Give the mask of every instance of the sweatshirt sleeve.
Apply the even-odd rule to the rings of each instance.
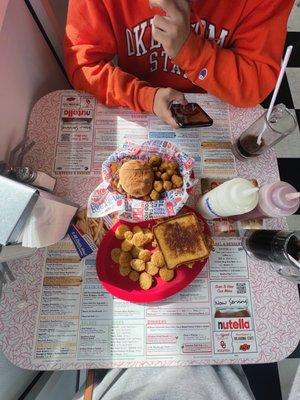
[[[136,111],[143,111],[152,112],[154,96],[157,89],[149,86],[147,82],[141,81],[134,76],[123,71],[120,68],[113,65],[112,61],[117,52],[116,40],[107,11],[102,0],[69,0],[69,4],[64,44],[65,54],[65,64],[68,76],[74,88],[78,90],[86,91],[92,94],[102,103],[108,106],[123,106],[128,107]]]
[[[293,4],[293,0],[264,0],[259,3],[248,0],[245,9],[253,3],[257,4],[252,9],[244,12],[236,29],[233,33],[231,47],[227,49],[218,47],[214,41],[207,40],[197,35],[192,31],[177,55],[172,61],[184,70],[190,81],[225,101],[239,107],[246,107],[255,106],[265,99],[274,87],[279,71],[286,33],[286,26],[288,17]]]

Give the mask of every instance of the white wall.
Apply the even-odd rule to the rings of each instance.
[[[10,0],[1,0],[0,5],[0,30],[1,32],[2,25],[4,18],[7,7],[8,1]]]
[[[9,0],[8,5],[0,33],[0,47],[1,51],[0,62],[0,160],[5,157],[10,149],[19,142],[25,131],[28,117],[33,104],[42,96],[51,91],[58,89],[68,88],[69,86],[64,76],[44,39],[36,25],[23,0]]]
[[[45,30],[61,61],[63,62],[63,40],[65,28],[66,15],[67,15],[68,0],[29,0]]]
[[[0,132],[0,160],[6,156],[9,150],[20,141],[26,129],[27,120],[31,109],[36,100],[49,92],[57,89],[68,88],[68,84],[36,25],[23,0],[0,0]],[[15,367],[0,353],[0,399],[15,400],[24,390],[36,374],[34,371],[27,371]]]

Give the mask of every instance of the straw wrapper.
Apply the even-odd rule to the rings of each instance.
[[[176,215],[186,202],[189,196],[188,191],[197,183],[196,179],[192,178],[192,169],[194,164],[194,160],[186,154],[179,152],[178,148],[171,143],[166,141],[152,140],[139,145],[127,142],[120,148],[115,151],[102,165],[102,182],[91,194],[88,201],[88,216],[92,218],[103,217],[112,213],[118,212],[122,219],[134,222],[166,217]],[[165,160],[173,160],[178,162],[180,173],[183,179],[183,187],[164,192],[162,199],[155,201],[146,201],[130,198],[112,190],[110,186],[112,178],[110,167],[112,162],[117,162],[128,156],[133,159],[142,159],[147,160],[152,154],[158,154]]]

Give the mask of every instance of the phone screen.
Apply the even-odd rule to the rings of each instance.
[[[186,105],[176,104],[172,104],[171,109],[172,115],[180,127],[193,127],[210,126],[213,124],[213,120],[209,116],[197,103],[189,103]]]

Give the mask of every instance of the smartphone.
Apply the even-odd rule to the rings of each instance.
[[[203,127],[212,126],[213,122],[212,118],[196,103],[189,103],[185,105],[179,104],[172,104],[170,109],[173,117],[180,127],[184,128],[195,127]]]

